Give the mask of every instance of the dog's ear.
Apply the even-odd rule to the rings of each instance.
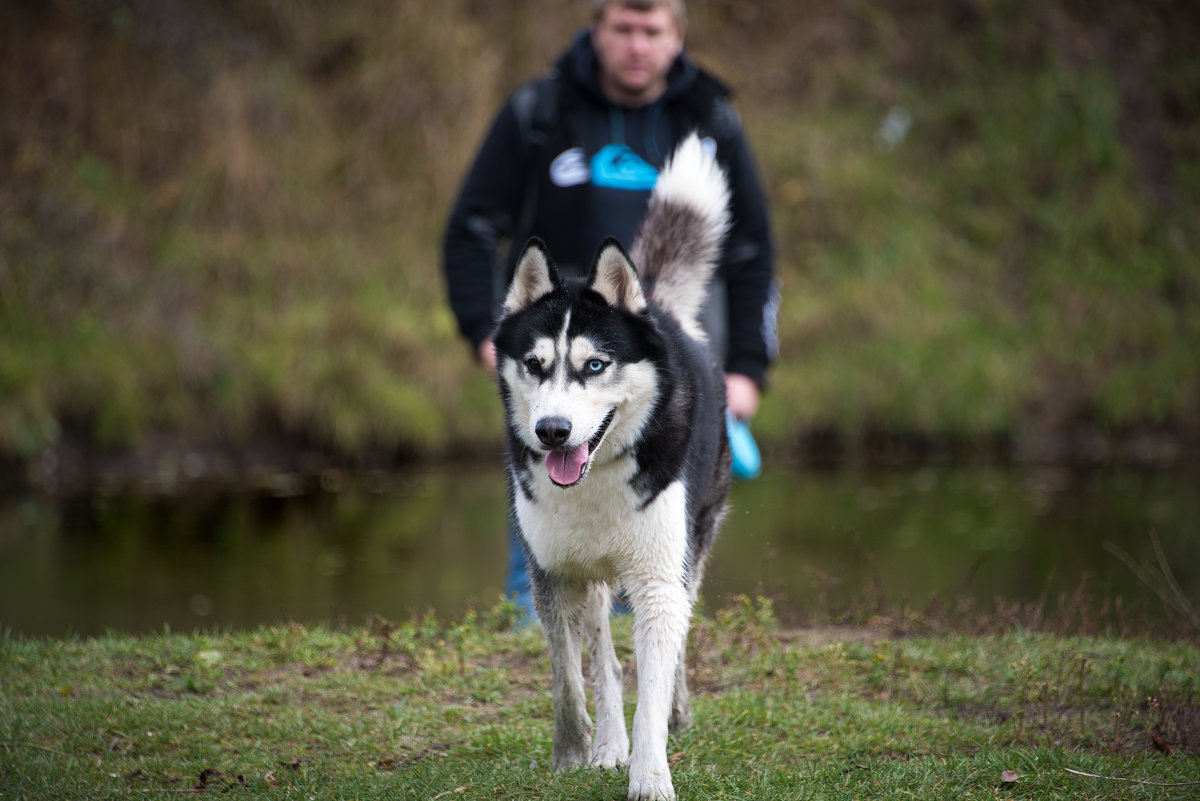
[[[616,239],[611,237],[602,244],[594,263],[588,283],[589,287],[601,295],[610,305],[636,313],[641,313],[646,309],[647,303],[637,271],[624,250]]]
[[[546,245],[538,238],[534,237],[528,241],[518,262],[514,276],[504,303],[504,314],[511,315],[524,309],[561,286],[561,279],[550,258]]]

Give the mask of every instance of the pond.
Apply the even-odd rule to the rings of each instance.
[[[62,499],[31,493],[0,498],[0,627],[17,634],[50,635],[240,628],[284,622],[359,624],[377,615],[396,621],[433,611],[442,619],[457,619],[469,608],[489,608],[500,599],[505,564],[505,492],[500,469],[455,466],[351,479],[340,490],[281,495],[228,492],[183,495],[99,494]],[[1156,540],[1174,579],[1193,606],[1200,606],[1200,485],[1194,472],[1129,469],[1083,470],[979,466],[812,470],[769,466],[762,478],[734,485],[732,505],[702,592],[707,610],[725,607],[739,594],[771,597],[781,620],[800,623],[868,615],[873,608],[926,610],[967,601],[986,611],[999,599],[1053,609],[1061,595],[1085,589],[1099,603],[1120,598],[1124,607],[1164,618],[1163,582],[1140,579],[1130,564],[1159,567]]]

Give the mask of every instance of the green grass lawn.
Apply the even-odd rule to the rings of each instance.
[[[510,609],[499,608],[449,624],[430,619],[341,631],[285,625],[245,632],[106,636],[84,640],[0,638],[0,797],[7,799],[161,798],[193,791],[256,799],[623,799],[626,781],[622,773],[585,770],[556,774],[549,767],[551,728],[548,665],[540,630],[510,628]],[[668,743],[676,788],[684,799],[913,798],[1194,798],[1200,790],[1200,650],[1188,642],[1051,635],[1020,631],[988,636],[950,635],[922,638],[893,634],[885,625],[781,630],[767,602],[747,602],[696,619],[689,656],[696,724]],[[629,618],[616,621],[617,646],[629,675],[634,671]]]

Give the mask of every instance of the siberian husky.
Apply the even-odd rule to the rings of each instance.
[[[589,275],[583,282],[564,281],[542,242],[531,239],[519,260],[494,338],[509,440],[508,475],[513,522],[522,540],[533,584],[535,606],[550,649],[554,714],[553,765],[560,770],[582,765],[611,768],[628,763],[628,799],[675,798],[667,757],[667,732],[690,723],[684,656],[685,641],[705,562],[724,512],[730,477],[730,453],[724,430],[724,375],[705,342],[698,318],[728,223],[728,189],[722,170],[694,135],[679,147],[657,181],[644,222],[628,254],[614,238],[601,244]],[[638,691],[631,750],[622,705],[622,672],[609,631],[610,594],[622,587],[632,607]],[[595,733],[586,708],[581,651],[584,637],[589,643],[596,718]]]

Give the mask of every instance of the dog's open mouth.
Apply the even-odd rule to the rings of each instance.
[[[551,450],[546,454],[546,466],[550,479],[561,487],[569,487],[581,482],[586,472],[590,458],[602,440],[615,414],[615,408],[608,413],[594,436],[587,442],[575,447]]]

